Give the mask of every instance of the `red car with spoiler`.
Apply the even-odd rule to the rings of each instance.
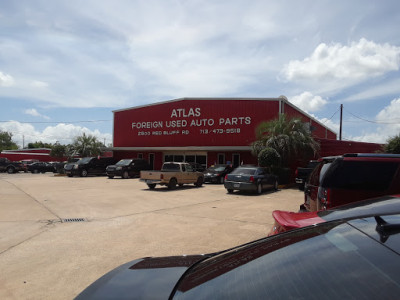
[[[376,215],[387,215],[395,213],[400,213],[400,194],[392,196],[387,196],[365,200],[333,208],[329,210],[309,212],[295,212],[281,211],[279,210],[273,211],[272,215],[275,221],[274,225],[270,231],[269,236],[291,230],[330,221],[335,221],[340,220],[345,221],[353,219],[364,218]]]

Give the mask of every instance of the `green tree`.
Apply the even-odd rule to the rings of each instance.
[[[313,139],[310,131],[299,118],[287,119],[285,114],[281,114],[277,119],[261,123],[256,129],[256,134],[257,140],[252,145],[252,151],[257,157],[264,148],[274,148],[281,158],[281,167],[287,167],[297,161],[306,161],[312,158],[319,150],[319,144]]]
[[[71,146],[71,150],[74,152],[69,154],[72,155],[79,155],[83,157],[94,156],[100,155],[103,151],[101,150],[104,146],[95,136],[91,135],[86,135],[84,132],[83,135],[76,137],[73,142]]]
[[[43,148],[49,148],[51,149],[53,145],[49,143],[44,143],[41,141],[37,141],[34,143],[28,143],[28,149]]]
[[[67,156],[68,156],[67,147],[66,145],[62,145],[57,142],[57,143],[54,144],[51,149],[50,156],[54,157],[58,157],[61,158]]]
[[[400,154],[400,134],[397,135],[388,139],[387,143],[384,147],[384,151],[387,153]]]
[[[1,131],[0,129],[0,152],[4,150],[14,150],[18,149],[18,145],[14,142],[12,140],[12,133],[5,131]]]

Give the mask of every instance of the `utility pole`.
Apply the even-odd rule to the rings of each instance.
[[[342,138],[342,125],[343,109],[343,104],[341,104],[340,107],[340,126],[339,139],[341,142]]]

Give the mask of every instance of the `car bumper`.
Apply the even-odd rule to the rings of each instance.
[[[121,170],[115,170],[113,171],[108,171],[106,172],[107,176],[122,176],[123,171]]]
[[[204,177],[204,182],[207,183],[215,183],[219,182],[219,178],[217,177]]]
[[[257,190],[257,186],[253,183],[234,182],[227,182],[227,180],[224,184],[224,187],[228,190],[232,190],[251,191],[255,191]]]

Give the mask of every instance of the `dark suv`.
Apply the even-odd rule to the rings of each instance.
[[[305,188],[305,203],[300,206],[300,211],[314,211],[323,210],[361,200],[392,194],[396,194],[400,193],[400,155],[392,154],[346,154],[342,156],[320,158],[319,164],[310,175],[309,180]]]
[[[140,176],[140,171],[143,170],[150,170],[151,168],[149,164],[146,160],[142,159],[122,159],[116,164],[107,166],[106,170],[108,178],[114,178],[114,176],[120,176],[125,179],[132,177],[136,177]]]
[[[76,162],[67,164],[64,167],[65,173],[70,177],[75,175],[79,176],[84,177],[88,176],[89,174],[96,175],[106,175],[106,167],[115,163],[115,159],[111,157],[99,157],[101,158],[93,157],[86,157],[82,158]]]

